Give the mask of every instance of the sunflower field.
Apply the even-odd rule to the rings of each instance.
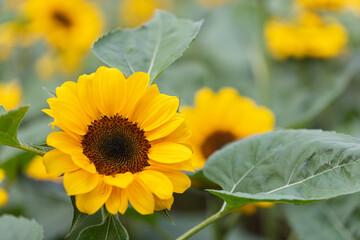
[[[158,240],[357,240],[360,236],[360,0],[47,0],[0,0],[0,240],[122,240],[135,239]]]

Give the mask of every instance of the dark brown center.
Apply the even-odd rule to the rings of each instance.
[[[148,159],[148,152],[151,146],[145,136],[145,132],[138,127],[137,124],[130,121],[128,119],[121,116],[116,115],[111,117],[103,116],[101,119],[93,121],[91,125],[89,125],[87,133],[84,135],[81,143],[83,148],[83,154],[88,157],[95,166],[98,173],[105,175],[115,175],[121,173],[130,172],[134,173],[142,171],[144,167],[149,166]]]
[[[206,160],[209,156],[211,156],[213,152],[220,149],[225,145],[236,140],[237,139],[235,135],[230,132],[222,131],[217,131],[207,137],[201,146],[201,151]]]
[[[56,22],[62,26],[64,26],[66,28],[70,28],[72,25],[72,21],[67,15],[62,12],[58,11],[55,11],[53,14],[53,18],[55,21]]]

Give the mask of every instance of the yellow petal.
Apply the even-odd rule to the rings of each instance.
[[[65,132],[59,131],[55,132],[53,132],[49,134],[46,140],[48,145],[60,150],[61,151],[67,154],[70,154],[74,152],[82,151],[82,147],[80,141],[69,134]]]
[[[48,174],[55,174],[59,176],[63,173],[70,171],[74,171],[79,169],[79,167],[75,165],[70,156],[56,149],[55,149],[46,153],[43,158],[43,162],[45,167]]]
[[[112,190],[112,191],[108,199],[105,204],[106,208],[108,212],[114,215],[119,211],[120,205],[120,200],[121,196],[120,191],[122,191],[118,188],[113,187]]]
[[[169,120],[175,115],[179,105],[179,101],[177,97],[171,97],[164,94],[156,94],[157,86],[152,85],[149,89],[153,86],[154,90],[150,91],[141,98],[136,106],[131,118],[132,121],[139,123],[139,127],[146,131],[150,131],[160,126]]]
[[[152,168],[153,166],[156,167],[157,169],[161,168],[159,169],[163,168],[175,171],[181,170],[183,171],[187,171],[194,172],[194,168],[192,164],[192,160],[190,158],[189,160],[177,163],[169,164],[165,164],[150,160],[148,162],[151,166]]]
[[[175,130],[167,136],[166,137],[162,139],[164,141],[182,143],[186,143],[189,141],[189,137],[190,139],[192,133],[185,120],[176,130]]]
[[[140,98],[141,98],[148,88],[150,78],[149,74],[141,72],[138,72],[133,74],[126,80],[127,90],[127,96],[126,104],[123,109],[122,111],[126,117],[132,116],[131,115],[136,104]]]
[[[170,199],[173,193],[173,186],[171,182],[165,175],[160,172],[151,170],[145,170],[141,172],[136,175],[143,181],[150,191],[154,193],[157,197],[164,200],[165,199]]]
[[[111,185],[121,188],[125,188],[133,181],[134,177],[134,176],[131,172],[127,172],[122,174],[117,174],[114,176],[104,176],[104,182]]]
[[[111,194],[109,198],[106,202],[106,207],[107,209],[110,213],[115,215],[118,211],[119,212],[123,215],[126,211],[128,207],[128,199],[124,189],[123,190],[119,188],[113,187],[112,190]]]
[[[154,129],[145,133],[147,141],[151,141],[162,138],[168,135],[174,131],[183,123],[185,119],[178,114],[176,114],[169,120],[165,123]]]
[[[5,171],[2,169],[0,169],[0,183],[4,180],[5,176]]]
[[[66,191],[68,195],[75,195],[87,193],[93,190],[98,184],[100,180],[98,179],[100,178],[98,174],[91,174],[86,171],[82,170],[77,170],[79,171],[67,172],[64,175],[63,183]]]
[[[95,74],[95,78],[93,82],[93,100],[100,111],[103,115],[112,116],[119,112],[125,104],[126,96],[126,85],[125,78],[121,72],[115,68],[99,67]]]
[[[173,191],[177,193],[182,193],[187,190],[191,186],[191,182],[189,178],[186,174],[179,171],[163,171],[165,172],[161,172],[169,178],[173,185]]]
[[[174,199],[172,196],[170,199],[166,199],[164,200],[160,199],[155,196],[155,209],[156,211],[160,211],[166,209],[171,210],[171,207],[174,201]]]
[[[181,144],[166,142],[162,142],[164,143],[155,144],[150,148],[148,156],[152,160],[163,163],[177,163],[188,160],[190,159],[192,155],[192,151],[187,147]]]
[[[90,192],[84,194],[78,195],[76,195],[76,205],[79,210],[80,211],[87,214],[93,214],[98,211],[101,207],[108,199],[110,195],[113,187],[106,184],[102,181],[100,181],[98,185]]]
[[[0,189],[0,206],[2,206],[6,204],[7,204],[8,200],[8,196],[7,192],[3,189]]]
[[[85,74],[79,77],[78,82],[78,89],[79,101],[81,105],[82,105],[84,109],[93,120],[96,120],[100,118],[101,114],[100,112],[95,105],[96,104],[88,104],[93,102],[93,80],[94,82],[95,73],[91,73],[93,74],[87,75]]]
[[[126,189],[126,191],[129,201],[136,211],[144,215],[148,214],[152,214],[154,212],[155,204],[154,196],[142,181],[141,179],[135,178],[133,182]]]
[[[82,152],[73,152],[71,156],[74,163],[79,167],[89,172],[90,173],[94,174],[97,172],[96,169],[95,165],[92,163],[90,161]]]

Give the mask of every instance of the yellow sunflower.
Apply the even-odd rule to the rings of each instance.
[[[88,214],[94,214],[103,204],[111,214],[124,213],[128,206],[128,201],[140,214],[150,214],[157,210],[170,209],[173,202],[173,193],[183,193],[191,184],[187,175],[179,170],[192,171],[191,158],[192,152],[187,143],[190,133],[184,122],[184,118],[177,113],[179,102],[178,98],[160,94],[157,85],[152,85],[148,88],[150,76],[141,72],[135,73],[126,79],[120,71],[112,68],[100,67],[94,74],[80,76],[77,83],[73,82],[66,82],[55,90],[57,97],[48,99],[50,109],[42,110],[54,119],[53,128],[56,126],[62,130],[51,133],[47,138],[47,144],[55,148],[45,154],[43,160],[48,174],[64,174],[63,183],[68,195],[75,195],[77,209]]]
[[[319,9],[336,10],[342,10],[348,0],[298,0],[298,3],[303,6],[307,8],[314,9]]]
[[[100,34],[102,26],[102,19],[98,10],[88,2],[81,0],[29,0],[25,7],[25,13],[30,22],[31,27],[33,31],[38,33],[45,38],[53,45],[62,49],[68,49],[82,51],[88,49]]]
[[[8,201],[8,196],[7,192],[3,189],[0,188],[0,206],[1,206],[5,205]],[[5,177],[5,171],[2,169],[0,169],[0,183],[3,182],[3,181]]]
[[[346,29],[334,19],[324,19],[312,12],[303,12],[295,19],[289,22],[281,19],[273,19],[267,22],[265,29],[265,36],[267,45],[270,52],[275,58],[282,59],[291,57],[294,58],[332,58],[340,55],[344,52],[348,38]]]
[[[25,174],[29,177],[38,180],[46,181],[50,181],[59,182],[60,180],[59,175],[53,174],[47,174],[46,171],[45,167],[43,163],[42,158],[41,156],[36,156],[31,160],[25,169]]]
[[[17,80],[13,80],[12,82],[6,83],[0,82],[0,105],[3,105],[7,111],[13,110],[17,108],[19,105],[21,101],[22,97],[22,90],[20,85]]]
[[[235,89],[229,88],[223,88],[218,93],[214,93],[211,89],[205,88],[199,91],[196,95],[195,103],[195,107],[182,107],[181,111],[187,121],[192,132],[190,143],[193,148],[194,154],[192,161],[195,169],[201,169],[204,165],[208,157],[228,143],[256,134],[263,133],[274,129],[274,115],[270,110],[264,107],[256,105],[251,99],[240,96]]]
[[[170,0],[123,0],[120,5],[120,13],[119,15],[121,23],[124,27],[136,27],[150,20],[153,16],[156,9],[169,9],[171,4]]]

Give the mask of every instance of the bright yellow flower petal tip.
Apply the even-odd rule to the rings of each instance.
[[[61,179],[58,175],[54,174],[47,174],[46,171],[45,167],[42,160],[42,157],[38,156],[36,156],[31,160],[25,170],[25,174],[29,177],[37,180],[46,181],[50,181],[59,182]]]
[[[8,201],[8,196],[7,192],[3,189],[0,188],[0,207],[6,205]],[[0,169],[0,183],[4,180],[5,176],[5,171],[2,169]]]
[[[154,85],[148,87],[150,79],[148,74],[140,72],[135,73],[126,79],[120,71],[114,68],[100,67],[96,72],[90,75],[83,75],[79,77],[78,82],[66,82],[55,90],[57,97],[48,99],[50,108],[43,111],[55,119],[53,123],[62,130],[50,134],[47,138],[47,144],[55,148],[44,155],[44,163],[48,174],[64,174],[63,183],[68,195],[75,195],[77,209],[88,214],[94,214],[104,203],[109,213],[114,214],[118,212],[124,215],[129,203],[141,214],[150,214],[157,210],[170,209],[173,202],[173,193],[182,193],[191,186],[190,179],[179,170],[193,171],[191,163],[192,152],[186,143],[189,136],[189,131],[184,122],[184,118],[177,113],[179,102],[178,98],[159,93],[158,87]]]
[[[10,111],[15,109],[20,105],[22,98],[22,90],[20,85],[18,81],[17,80],[13,80],[12,82],[6,83],[0,82],[0,105],[4,106],[7,111]]]
[[[190,127],[192,134],[190,141],[191,146],[193,147],[194,155],[192,159],[193,163],[195,169],[201,169],[204,165],[207,158],[214,152],[229,143],[252,135],[266,132],[274,129],[274,123],[275,121],[273,113],[268,109],[262,106],[258,106],[250,99],[239,95],[235,89],[229,88],[223,88],[218,93],[214,93],[211,89],[205,88],[198,92],[195,99],[195,107],[182,107],[181,111]]]

